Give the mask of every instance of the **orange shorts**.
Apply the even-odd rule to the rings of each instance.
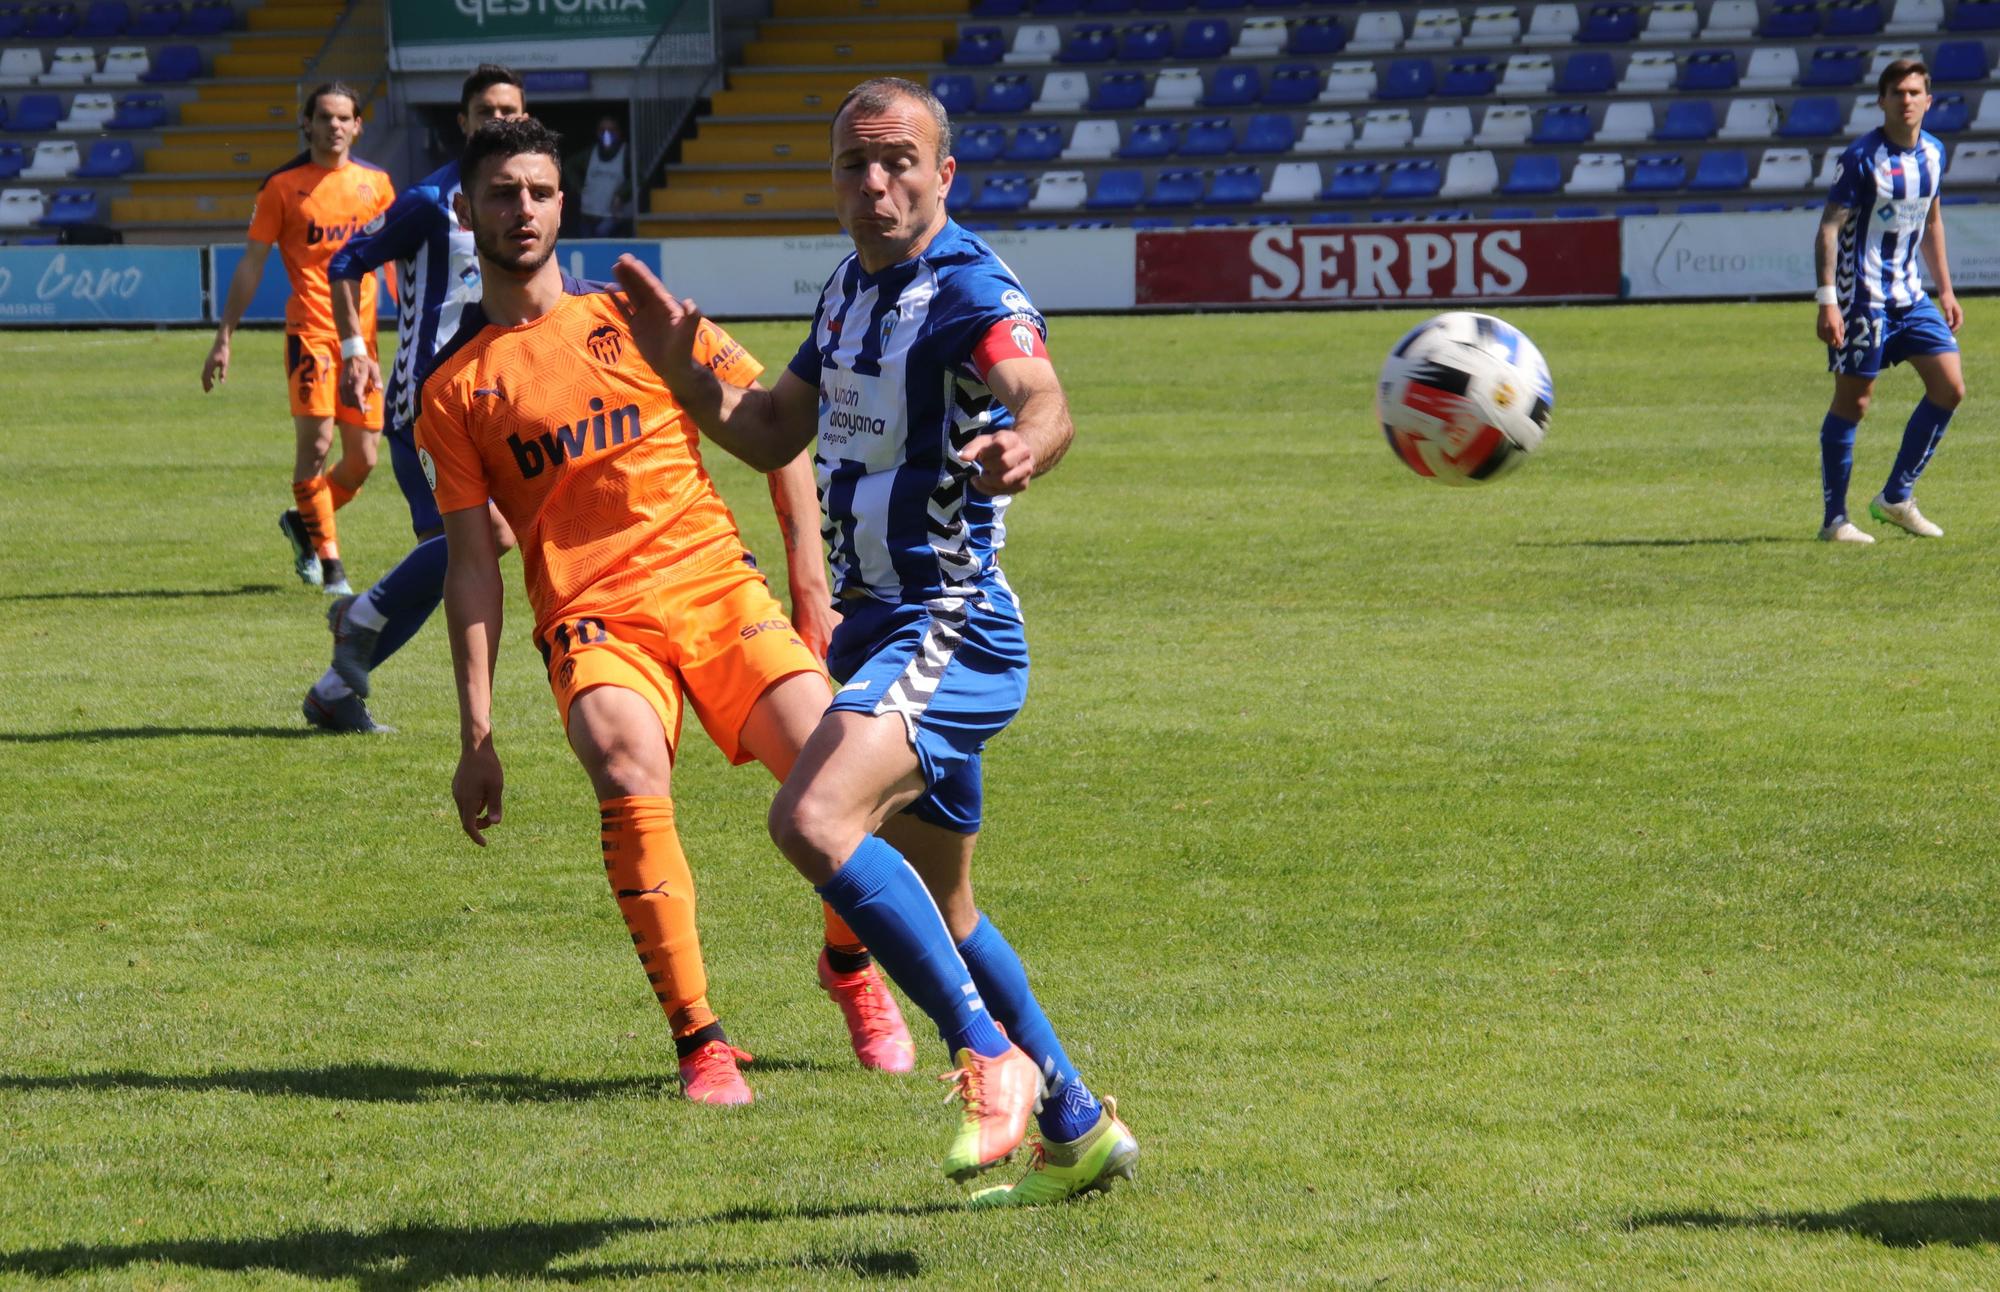
[[[285,360],[290,409],[294,416],[331,417],[341,423],[379,431],[384,425],[383,392],[379,386],[366,399],[367,408],[359,410],[339,403],[337,392],[341,366],[339,337],[331,333],[286,334]],[[370,358],[377,357],[375,336],[365,336]]]
[[[752,760],[739,739],[753,708],[771,686],[797,673],[827,674],[820,660],[805,646],[748,556],[732,544],[738,559],[707,563],[703,569],[599,600],[588,591],[571,603],[560,620],[538,625],[533,639],[548,666],[550,683],[565,727],[575,697],[594,686],[621,686],[645,697],[660,717],[671,750],[678,751],[683,702],[692,706],[705,731],[733,765]]]

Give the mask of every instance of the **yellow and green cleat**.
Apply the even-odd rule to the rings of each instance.
[[[1033,1206],[1057,1202],[1095,1190],[1108,1191],[1117,1178],[1132,1179],[1139,1149],[1135,1136],[1117,1117],[1115,1100],[1107,1096],[1098,1122],[1080,1138],[1066,1142],[1043,1141],[1037,1144],[1028,1173],[1017,1184],[984,1189],[972,1195],[969,1204],[975,1207]]]

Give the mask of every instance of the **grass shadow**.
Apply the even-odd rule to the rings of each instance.
[[[73,590],[57,592],[0,595],[0,603],[17,602],[140,600],[157,600],[215,598],[261,595],[282,591],[281,585],[273,583],[241,584],[235,588],[201,589],[165,589]]]
[[[1837,1211],[1758,1212],[1738,1214],[1709,1211],[1658,1212],[1635,1217],[1627,1227],[1676,1227],[1721,1229],[1761,1229],[1848,1233],[1895,1248],[1912,1248],[1935,1245],[1966,1247],[2000,1244],[2000,1197],[1941,1196],[1907,1200],[1866,1200]]]
[[[1622,538],[1567,540],[1521,540],[1517,545],[1523,547],[1554,548],[1667,548],[1713,546],[1747,546],[1751,545],[1800,543],[1816,541],[1813,535],[1787,536],[1766,535],[1733,537],[1668,538]]]
[[[592,1264],[550,1268],[620,1236],[712,1222],[716,1217],[693,1217],[664,1224],[633,1218],[567,1222],[530,1222],[484,1226],[407,1225],[374,1231],[314,1230],[239,1239],[190,1239],[99,1245],[81,1243],[0,1252],[0,1273],[52,1278],[102,1273],[130,1266],[172,1264],[221,1271],[272,1271],[311,1280],[346,1283],[368,1292],[396,1292],[470,1280],[496,1279],[580,1282],[611,1278],[653,1282],[679,1275],[716,1275],[758,1282],[840,1274],[870,1279],[912,1280],[923,1272],[915,1251],[894,1248],[817,1252],[758,1258]]]
[[[327,732],[304,726],[225,726],[203,727],[162,726],[98,728],[36,732],[0,732],[0,744],[81,743],[102,743],[131,740],[167,739],[180,737],[263,738],[299,739],[325,737]]]

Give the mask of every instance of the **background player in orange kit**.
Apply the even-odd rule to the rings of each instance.
[[[351,146],[362,132],[357,92],[337,81],[317,86],[306,99],[300,116],[308,148],[265,179],[257,197],[244,254],[233,276],[213,345],[201,373],[205,392],[228,378],[231,339],[255,293],[271,248],[277,246],[292,287],[286,310],[286,374],[296,438],[293,493],[296,506],[280,515],[280,527],[292,545],[296,572],[302,581],[336,595],[350,594],[338,550],[333,513],[356,495],[374,465],[383,416],[380,391],[371,394],[362,409],[340,406],[335,398],[341,361],[376,353],[373,328],[344,349],[335,329],[325,266],[350,238],[372,228],[394,200],[394,186],[385,171],[351,155]],[[361,316],[374,319],[377,287],[372,277],[361,282]],[[336,424],[341,428],[342,458],[331,472],[324,471]]]
[[[474,234],[484,293],[420,382],[417,455],[444,519],[449,555],[444,595],[460,703],[462,754],[452,788],[465,832],[478,844],[501,817],[503,775],[493,738],[490,694],[504,604],[488,498],[518,536],[538,646],[572,747],[598,794],[607,877],[674,1033],[684,1091],[699,1102],[746,1103],[753,1098],[736,1065],[750,1057],[730,1045],[707,999],[691,875],[677,836],[670,778],[685,703],[733,764],[757,759],[782,780],[831,699],[824,668],[771,595],[701,461],[694,428],[629,338],[623,305],[604,287],[569,278],[553,259],[562,205],[556,135],[529,118],[490,122],[474,133],[462,161],[456,212]],[[843,1007],[857,1051],[869,1066],[907,1071],[914,1057],[906,1028],[872,963],[857,974],[835,975],[822,955],[820,981]],[[751,385],[762,366],[713,325],[699,340],[701,358],[724,382]],[[802,456],[785,467],[795,517],[813,507],[809,467]],[[814,541],[806,600],[830,603]]]

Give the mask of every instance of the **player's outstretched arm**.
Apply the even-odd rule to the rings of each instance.
[[[1956,334],[1963,322],[1963,311],[1955,295],[1951,282],[1946,246],[1941,203],[1933,201],[1928,214],[1926,231],[1920,249],[1937,289],[1936,302],[1949,328]]]
[[[1064,391],[1051,363],[1042,358],[1018,358],[1000,361],[987,372],[986,384],[1014,415],[1014,427],[974,438],[961,451],[962,456],[980,466],[971,484],[987,494],[1012,494],[1025,490],[1032,479],[1051,470],[1067,451],[1075,434]]]
[[[1840,233],[1848,214],[1848,207],[1836,201],[1830,201],[1825,204],[1816,232],[1814,248],[1815,280],[1820,302],[1817,309],[1816,331],[1820,340],[1834,349],[1842,348],[1845,338],[1844,320],[1837,303],[1824,303],[1835,290],[1835,269],[1839,252]]]
[[[833,609],[825,565],[823,544],[819,531],[819,509],[810,453],[802,452],[791,462],[766,476],[786,553],[791,621],[808,648],[824,661],[839,617]]]
[[[250,238],[246,243],[244,253],[233,274],[212,347],[205,361],[202,373],[203,391],[208,392],[226,380],[230,359],[231,338],[254,297],[273,244]]]
[[[492,684],[502,623],[504,595],[494,535],[485,504],[443,514],[449,554],[443,597],[451,646],[461,722],[461,755],[452,784],[452,795],[465,833],[476,845],[485,846],[484,830],[500,824],[503,777],[501,763],[494,746],[491,716]]]
[[[787,371],[771,391],[725,384],[696,357],[695,348],[703,317],[695,301],[675,298],[649,269],[628,254],[614,265],[614,273],[627,295],[626,307],[636,345],[702,434],[761,472],[776,471],[796,457],[813,439],[816,427],[816,397],[809,387]]]

